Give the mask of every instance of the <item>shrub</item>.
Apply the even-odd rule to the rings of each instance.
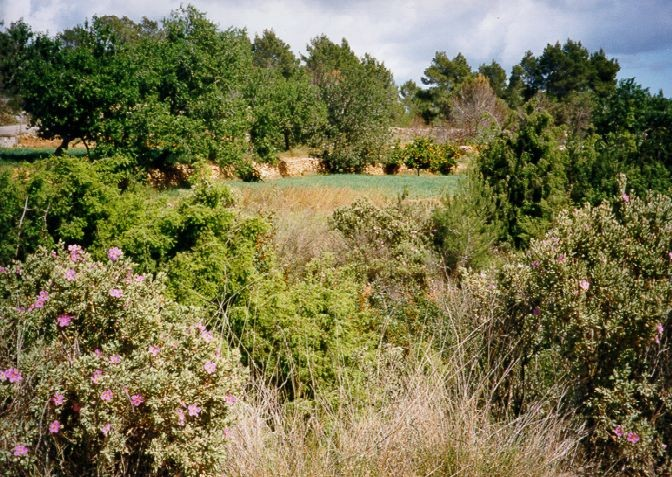
[[[420,170],[429,170],[446,175],[451,173],[456,164],[457,149],[453,146],[448,144],[435,144],[432,139],[424,137],[418,137],[412,142],[404,146],[400,153],[406,166],[416,170],[419,175]]]
[[[205,317],[200,309],[183,307],[165,298],[162,280],[137,274],[118,248],[110,249],[106,262],[95,262],[77,246],[68,246],[68,251],[48,252],[44,250],[3,268],[0,274],[0,366],[3,370],[0,386],[0,465],[11,475],[215,475],[225,460],[226,429],[233,423],[231,405],[242,390],[244,375],[236,354],[223,347],[221,338],[200,323]]]
[[[672,301],[672,198],[652,193],[642,199],[625,195],[613,205],[608,203],[561,214],[555,227],[541,240],[532,242],[525,261],[504,266],[498,279],[503,318],[497,335],[501,337],[499,356],[505,356],[510,370],[506,384],[501,387],[502,397],[518,410],[524,409],[527,402],[548,394],[555,384],[566,387],[566,405],[577,410],[587,421],[590,434],[586,442],[589,450],[602,461],[605,470],[609,468],[626,475],[662,475],[670,472],[670,453],[665,446],[671,442],[672,400],[669,392],[672,364],[669,347],[670,305]]]

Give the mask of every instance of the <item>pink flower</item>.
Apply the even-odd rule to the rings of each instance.
[[[621,438],[624,434],[624,430],[622,426],[621,425],[617,425],[614,429],[614,434],[619,438]]]
[[[134,278],[135,282],[141,283],[139,282],[144,282],[145,278],[146,277],[142,274],[136,274]]]
[[[82,248],[78,245],[70,245],[69,244],[68,249],[70,256],[70,260],[74,262],[75,262],[79,261],[81,257],[80,255],[82,251]]]
[[[131,404],[136,407],[141,405],[144,401],[144,397],[140,394],[136,394],[131,397]]]
[[[76,279],[76,273],[73,269],[69,268],[65,271],[65,279],[69,281],[75,281]]]
[[[633,431],[629,432],[628,431],[627,438],[626,436],[627,441],[633,444],[636,444],[640,439],[639,435],[635,432],[631,432]]]
[[[590,283],[588,280],[584,279],[583,279],[579,281],[579,286],[582,290],[587,291],[590,287]]]
[[[108,390],[103,391],[100,396],[101,400],[108,402],[112,400],[113,398],[113,393],[110,389],[106,389]]]
[[[60,422],[57,420],[53,420],[49,426],[49,432],[53,434],[59,433],[61,426]]]
[[[201,410],[201,408],[196,404],[191,404],[187,406],[187,409],[189,416],[196,417],[200,414]]]
[[[237,398],[231,394],[227,394],[225,398],[225,402],[230,405],[232,405],[236,403],[237,402]]]
[[[81,404],[77,402],[73,402],[71,406],[72,411],[76,413],[79,413],[81,410]]]
[[[27,455],[29,450],[27,446],[18,444],[14,447],[13,451],[13,455],[17,457],[19,457]]]
[[[62,314],[57,317],[58,326],[62,328],[66,327],[70,325],[74,317],[68,314]]]
[[[563,253],[562,253],[558,255],[557,259],[556,259],[558,263],[564,263],[566,259],[566,255]]]
[[[28,310],[31,311],[34,309],[39,309],[43,308],[46,302],[49,298],[49,293],[43,290],[39,294],[36,300],[33,304],[29,306]]]
[[[216,363],[212,361],[207,361],[203,366],[205,370],[208,374],[212,374],[215,373],[216,369]]]
[[[94,351],[95,356],[99,358],[101,358],[103,355],[102,351],[98,348],[97,347]]]
[[[8,269],[6,267],[2,266],[0,266],[0,273],[5,274],[3,273],[8,273]]]
[[[200,322],[195,325],[195,328],[202,332],[206,330],[206,327]]]
[[[535,316],[539,316],[541,314],[541,310],[539,306],[535,306],[532,311],[532,314]]]
[[[119,364],[121,361],[121,356],[116,354],[109,357],[109,359],[110,363],[115,364]]]
[[[109,290],[109,295],[112,297],[116,298],[120,298],[123,296],[123,292],[122,290],[117,288],[114,288]]]
[[[160,353],[161,349],[159,346],[151,345],[149,347],[149,352],[151,355],[155,357]]]
[[[64,395],[60,394],[59,392],[55,392],[51,399],[51,400],[55,406],[60,406],[65,402],[65,398]]]
[[[23,377],[18,369],[14,368],[10,368],[4,371],[4,375],[3,382],[6,378],[10,383],[18,383],[22,381]]]
[[[622,194],[622,199],[624,203],[629,203],[630,199],[629,195],[625,193]]]
[[[656,327],[656,331],[655,342],[658,344],[660,344],[664,331],[664,327],[662,323],[657,323]]]
[[[123,253],[118,247],[113,247],[108,250],[107,254],[108,258],[112,261],[116,261],[122,257]]]
[[[183,410],[178,408],[176,411],[176,412],[178,416],[178,423],[180,426],[184,426],[186,423],[186,418]]]
[[[668,257],[670,260],[671,262],[672,260],[672,251],[671,251],[669,252],[668,253]]]
[[[207,330],[202,330],[201,333],[201,337],[205,342],[209,343],[213,340],[213,336],[211,332]]]
[[[540,263],[539,260],[535,260],[531,262],[531,267],[535,269],[540,267]]]
[[[97,384],[99,384],[101,379],[103,375],[103,371],[99,369],[96,369],[92,374],[91,379],[92,383]]]
[[[101,432],[106,436],[108,435],[112,428],[112,427],[110,423],[106,423],[106,424],[100,427]]]

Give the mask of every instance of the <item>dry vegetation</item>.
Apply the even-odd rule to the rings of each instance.
[[[491,392],[487,375],[479,367],[471,348],[479,339],[467,326],[469,313],[473,313],[468,295],[451,287],[443,306],[450,319],[448,325],[459,338],[451,345],[447,342],[443,365],[434,352],[420,351],[413,356],[406,356],[398,349],[380,349],[377,368],[369,371],[365,398],[354,398],[347,383],[341,384],[341,398],[338,405],[319,404],[309,413],[302,406],[282,407],[277,393],[261,384],[256,388],[257,401],[240,404],[238,424],[231,430],[226,475],[259,477],[274,476],[472,476],[570,476],[568,469],[577,467],[576,456],[581,429],[572,429],[569,418],[537,405],[515,419],[495,420],[488,405]]]

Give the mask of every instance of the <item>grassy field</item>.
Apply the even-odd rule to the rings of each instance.
[[[427,175],[415,176],[384,176],[344,175],[322,175],[286,178],[255,183],[233,182],[229,183],[232,188],[253,191],[262,191],[272,189],[282,190],[291,189],[318,189],[323,191],[332,189],[350,191],[356,195],[363,194],[381,195],[393,198],[406,191],[409,199],[437,198],[445,193],[455,193],[459,184],[460,176],[431,176]]]

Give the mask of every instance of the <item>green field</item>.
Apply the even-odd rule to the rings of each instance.
[[[338,189],[351,190],[358,193],[370,192],[391,197],[407,192],[409,199],[420,199],[438,197],[446,193],[454,194],[459,186],[461,176],[431,176],[427,175],[415,176],[386,176],[344,175],[321,175],[285,178],[253,183],[234,181],[226,183],[231,187],[242,191],[259,192],[276,189],[280,191],[286,189],[316,189],[325,190]]]

